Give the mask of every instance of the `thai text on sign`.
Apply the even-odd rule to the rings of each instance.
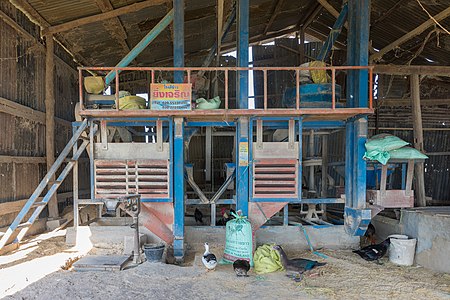
[[[169,83],[167,84],[151,84],[150,107],[153,110],[191,110],[191,96],[192,84],[177,84]]]

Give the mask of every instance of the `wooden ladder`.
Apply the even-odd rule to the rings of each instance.
[[[70,172],[78,160],[80,156],[89,144],[89,140],[83,139],[82,143],[74,153],[70,159],[66,160],[73,147],[78,141],[82,134],[88,126],[88,122],[86,118],[81,124],[61,153],[50,169],[26,203],[15,219],[4,234],[0,235],[0,251],[7,245],[13,243],[19,243],[36,220],[64,180]],[[50,181],[64,162],[68,162],[62,171],[55,181]],[[37,201],[46,186],[49,186],[45,195],[41,201]],[[32,210],[32,213],[28,220],[23,222],[25,218]]]

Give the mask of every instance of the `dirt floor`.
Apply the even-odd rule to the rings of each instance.
[[[391,264],[385,257],[380,265],[364,261],[350,251],[341,251],[323,250],[322,253],[328,255],[328,259],[320,259],[309,252],[287,253],[292,257],[304,257],[326,261],[327,265],[321,268],[321,276],[305,277],[299,284],[284,276],[283,272],[261,275],[250,274],[249,278],[237,278],[230,265],[221,265],[213,272],[207,272],[202,268],[198,253],[194,263],[183,267],[158,263],[144,263],[137,267],[118,272],[77,272],[60,270],[49,275],[5,299],[153,299],[228,299],[237,297],[247,299],[418,299],[450,299],[450,274],[435,273],[420,267],[401,267]]]

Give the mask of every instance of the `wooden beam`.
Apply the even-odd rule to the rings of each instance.
[[[12,163],[31,164],[41,164],[46,163],[46,157],[40,157],[20,156],[10,156],[0,155],[0,163]]]
[[[379,102],[381,105],[381,107],[394,107],[407,106],[411,106],[412,104],[412,100],[410,99],[380,99]],[[450,98],[448,99],[420,99],[420,105],[423,106],[431,106],[446,105],[450,106]]]
[[[220,63],[220,56],[222,40],[223,28],[224,5],[224,0],[217,0],[217,38],[217,55],[216,59],[217,61],[216,65],[218,66]]]
[[[105,21],[108,23],[107,29],[111,32],[110,33],[118,42],[122,47],[127,54],[132,49],[130,49],[126,41],[128,37],[126,32],[121,21],[120,22],[119,16]],[[103,13],[115,10],[114,8],[109,0],[95,0],[96,5],[98,6]]]
[[[17,200],[9,202],[4,203],[0,203],[0,216],[3,216],[8,214],[15,213],[19,212],[28,200],[29,199],[20,199],[22,200]],[[69,192],[58,193],[57,196],[58,202],[62,202],[66,200],[67,199],[72,197],[73,193],[71,191]],[[90,193],[89,190],[82,190],[78,192],[81,195],[86,195]],[[37,200],[37,202],[42,200],[44,198],[40,196]]]
[[[300,28],[307,28],[314,20],[318,14],[319,14],[323,7],[320,3],[313,3],[311,7],[309,8],[305,14],[297,23],[297,27]]]
[[[284,0],[275,0],[274,4],[270,13],[270,18],[268,22],[265,27],[264,32],[263,30],[263,35],[266,35],[270,28],[273,23],[278,15],[281,9]]]
[[[380,61],[383,56],[390,51],[407,41],[422,33],[430,27],[435,24],[434,20],[429,19],[417,27],[413,30],[383,48],[378,52],[370,56],[370,61]],[[438,22],[450,16],[450,6],[446,9],[433,17]]]
[[[378,129],[381,131],[411,131],[415,130],[413,128],[409,128],[403,127],[404,128],[392,127],[379,127]],[[423,131],[450,131],[450,128],[441,127],[437,127],[433,128],[432,127],[428,128],[423,128]],[[375,130],[377,128],[375,127],[370,127],[367,129],[371,130]]]
[[[54,118],[55,114],[54,79],[54,43],[52,34],[51,35],[46,36],[46,46],[47,50],[46,54],[45,77],[45,107],[46,111],[45,113],[46,119],[45,126],[47,171],[51,168],[55,160],[55,125]],[[48,204],[49,216],[51,218],[57,218],[59,215],[56,195],[50,199]],[[53,176],[50,181],[54,181],[55,177]]]
[[[27,164],[45,164],[46,162],[46,157],[42,156],[16,156],[0,155],[0,163],[6,163]],[[84,163],[89,162],[89,158],[81,158],[77,161],[79,162],[83,162]]]
[[[394,11],[402,4],[406,4],[404,3],[408,1],[402,0],[398,0],[396,4],[394,4],[391,8],[386,11],[378,18],[374,21],[372,22],[371,27],[372,31],[376,24],[377,24],[384,20],[387,17]]]
[[[0,11],[0,19],[1,19],[7,24],[14,29],[19,33],[26,39],[30,40],[35,41],[35,40],[34,36],[33,36],[19,25],[11,18],[4,12],[1,9]]]
[[[45,113],[20,104],[10,100],[0,97],[0,112],[6,113],[15,116],[43,124],[45,124]],[[55,117],[55,122],[59,124],[64,126],[71,127],[71,122],[60,118]]]
[[[24,0],[9,0],[14,6],[28,17],[30,21],[38,25],[42,29],[50,27],[50,23],[47,22],[28,2]],[[82,66],[83,64],[92,65],[89,61],[79,54],[73,52],[68,49],[66,45],[70,45],[64,37],[60,35],[57,35],[53,37],[57,43],[68,53],[72,56],[72,57],[78,64]]]
[[[50,26],[50,25],[27,1],[23,0],[10,0],[11,3],[17,8],[21,11],[34,23],[44,28]]]
[[[280,38],[294,33],[298,30],[295,25],[289,27],[276,32],[270,33],[268,35],[264,36],[260,34],[250,37],[250,45],[254,45],[266,42],[271,40],[275,38]],[[322,34],[312,30],[311,28],[306,28],[305,33],[316,38],[320,40],[323,40],[327,37]],[[222,44],[222,52],[231,51],[236,49],[236,42],[234,41]],[[165,64],[170,63],[173,59],[170,55],[169,57],[165,57],[151,63],[151,64],[156,66]],[[197,51],[193,53],[186,54],[191,58],[202,56],[206,55],[205,51]],[[346,49],[346,46],[338,41],[335,44],[336,47],[340,49]],[[249,32],[252,32],[252,27],[250,27]]]
[[[412,75],[410,74],[426,75],[441,76],[450,77],[450,66],[440,66],[418,65],[411,66],[399,65],[374,65],[374,73],[377,74],[403,75]]]
[[[337,19],[338,18],[340,14],[328,1],[324,0],[317,0],[327,11]],[[347,21],[344,25],[345,28],[348,29]]]
[[[410,77],[412,104],[413,125],[414,131],[414,146],[418,151],[424,152],[423,134],[422,117],[420,102],[420,82],[419,75],[413,73]],[[415,164],[415,192],[416,196],[417,206],[422,207],[426,206],[425,190],[424,173],[424,163],[420,162]]]
[[[0,19],[1,19],[8,25],[12,28],[16,30],[23,38],[30,41],[36,46],[37,46],[38,51],[45,52],[45,46],[39,42],[36,38],[27,31],[24,29],[5,13],[4,12],[0,10]],[[58,56],[55,53],[55,57],[60,64],[64,65],[77,74],[76,70],[66,62]]]
[[[71,21],[58,25],[48,27],[43,30],[43,35],[58,33],[66,31],[81,26],[113,18],[126,14],[133,13],[149,7],[160,5],[171,1],[169,0],[146,0],[148,1],[139,2],[106,12],[82,18]]]

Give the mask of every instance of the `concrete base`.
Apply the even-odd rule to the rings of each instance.
[[[371,221],[376,229],[377,238],[384,239],[391,234],[404,234],[412,238],[416,238],[417,240],[415,263],[424,267],[437,271],[450,273],[450,262],[449,258],[450,246],[450,207],[430,207],[426,208],[421,208],[402,210],[400,220],[392,219],[378,215]]]
[[[94,247],[101,248],[112,248],[125,250],[124,240],[130,238],[131,250],[133,246],[134,229],[129,226],[132,222],[132,218],[101,218],[96,222],[92,223],[88,226],[86,226],[90,231],[90,236],[89,238]],[[143,226],[139,226],[140,235],[142,238],[140,243],[158,243],[162,241],[159,238]],[[72,227],[67,229],[66,238],[66,243],[70,246],[74,246],[76,242],[76,236],[74,228]]]
[[[88,227],[91,235],[90,240],[94,247],[101,248],[112,248],[126,250],[125,244],[130,244],[132,250],[134,230],[128,226],[132,222],[132,218],[102,218]],[[255,234],[256,246],[268,243],[274,243],[282,245],[288,251],[296,251],[309,249],[306,239],[302,230],[296,226],[272,226],[258,229]],[[315,249],[324,248],[338,249],[359,248],[359,237],[351,236],[345,233],[344,226],[334,226],[322,228],[315,228],[311,226],[305,226],[307,233],[312,244]],[[185,241],[187,250],[203,251],[205,242],[210,243],[214,247],[222,248],[225,244],[225,227],[187,226],[185,229]],[[143,237],[141,243],[158,243],[162,242],[160,239],[143,226],[140,226],[140,232]],[[74,245],[76,241],[75,231],[72,227],[67,229],[66,239],[66,243],[70,245]],[[129,243],[124,242],[126,239]]]
[[[52,231],[61,226],[66,220],[62,219],[54,219],[52,220],[48,220],[46,223],[47,232],[48,231]]]
[[[306,239],[302,230],[296,226],[273,226],[258,229],[255,233],[256,246],[268,243],[274,243],[282,245],[285,250],[289,251],[304,250],[309,249]],[[322,248],[340,249],[359,248],[359,237],[349,235],[345,233],[344,226],[335,226],[323,228],[314,228],[310,226],[305,226],[307,233],[312,244],[315,249]],[[191,249],[199,250],[203,250],[205,242],[216,245],[225,246],[225,227],[200,227],[192,226],[185,228],[185,240]]]

